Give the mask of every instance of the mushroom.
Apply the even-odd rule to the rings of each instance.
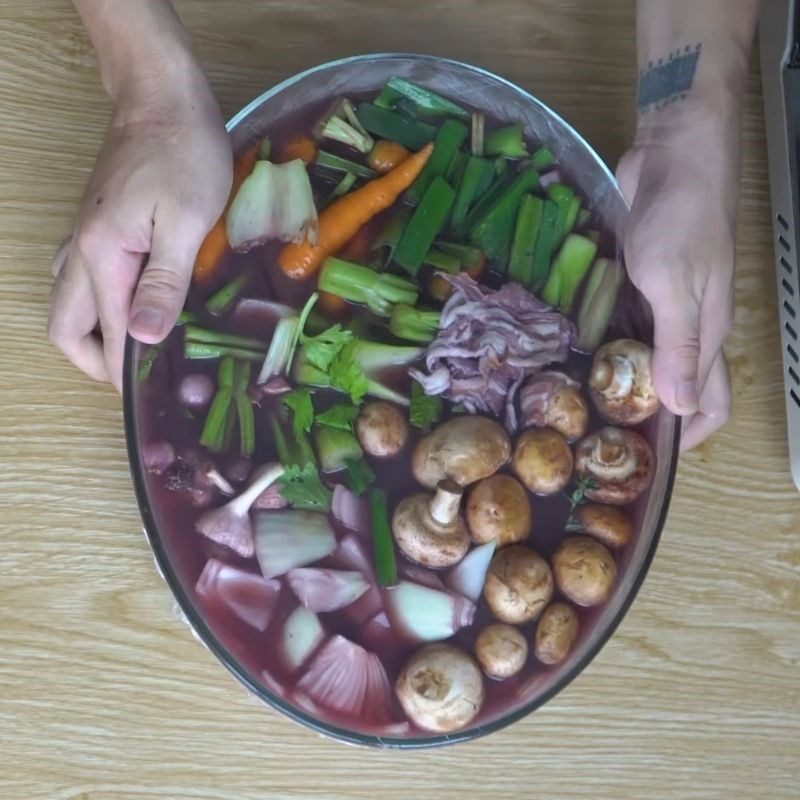
[[[573,456],[569,446],[561,434],[550,428],[526,430],[517,441],[512,460],[512,467],[516,475],[528,489],[538,494],[547,495],[561,491],[569,482],[573,467]]]
[[[521,541],[529,536],[531,525],[531,505],[525,488],[514,477],[503,474],[497,474],[479,482],[471,489],[466,506],[466,518],[473,542],[479,545],[496,539],[498,548]]]
[[[430,434],[421,439],[413,453],[412,468],[415,479],[424,486],[431,489],[444,479],[450,479],[463,487],[494,474],[502,466],[508,461],[511,451],[510,439],[504,429],[497,423],[485,417],[464,414],[447,421]]]
[[[570,530],[592,536],[611,548],[620,548],[627,544],[633,536],[633,525],[627,515],[619,507],[593,503],[589,503],[575,509],[572,515],[574,522]]]
[[[403,709],[411,721],[420,728],[431,732],[446,733],[458,730],[469,724],[479,712],[484,699],[484,686],[480,669],[471,656],[456,646],[444,642],[425,646],[411,657],[401,670],[395,685],[396,694]]]
[[[488,677],[500,680],[504,680],[517,674],[524,667],[528,653],[528,645],[526,639],[516,627],[503,623],[492,623],[485,627],[478,635],[475,642],[475,654],[479,663]]]
[[[575,449],[575,472],[582,479],[593,479],[585,493],[588,498],[596,502],[614,505],[624,505],[633,501],[649,487],[653,476],[655,459],[652,449],[646,440],[635,431],[607,426],[582,440]]]
[[[536,619],[549,602],[552,596],[554,587],[552,571],[546,561],[530,548],[520,545],[512,545],[497,552],[492,560],[484,588],[484,596],[491,610],[500,621],[512,624],[519,624]]]
[[[617,577],[617,569],[613,556],[605,546],[589,536],[579,535],[569,537],[564,540],[553,557],[553,570],[558,588],[566,597],[581,606],[595,606],[605,601],[610,595]]]
[[[573,607],[563,602],[555,602],[546,608],[537,625],[534,642],[534,652],[538,660],[543,663],[549,665],[557,664],[565,659],[571,650],[577,638],[579,630],[579,616]]]
[[[540,428],[549,427],[560,433],[568,441],[574,441],[584,436],[589,425],[589,406],[580,389],[580,384],[561,372],[542,372],[530,379],[520,391],[520,409],[521,423],[523,427],[534,426]]]
[[[419,493],[406,498],[399,503],[392,517],[392,531],[398,547],[405,556],[414,562],[433,569],[441,569],[458,563],[466,554],[470,544],[469,532],[460,513],[461,487],[451,480],[442,480],[434,494]]]
[[[195,526],[199,533],[211,540],[232,550],[242,557],[249,558],[255,554],[253,531],[249,516],[250,508],[260,495],[283,474],[284,468],[279,464],[269,464],[256,473],[252,481],[244,491],[222,506],[206,512],[197,519]]]
[[[659,405],[653,382],[651,371],[652,349],[645,344],[631,339],[621,339],[607,343],[598,349],[594,356],[588,382],[591,396],[600,414],[608,421],[623,425],[636,425],[655,414]]]
[[[364,451],[370,455],[381,458],[396,456],[402,449],[408,440],[409,428],[405,415],[395,406],[385,401],[374,401],[364,405],[356,421],[356,431],[358,439]]]

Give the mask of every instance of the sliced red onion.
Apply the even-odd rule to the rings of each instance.
[[[365,502],[342,484],[337,484],[333,491],[331,512],[335,520],[348,529],[363,534],[368,530],[368,512]]]
[[[280,582],[276,580],[267,580],[259,575],[224,563],[214,558],[208,560],[196,584],[196,593],[208,603],[220,604],[234,613],[238,618],[259,631],[265,631],[273,616],[281,588]]]
[[[444,584],[451,590],[474,602],[478,601],[482,593],[487,573],[496,548],[496,541],[494,540],[473,548],[457,566],[444,576]]]
[[[374,565],[365,548],[364,544],[360,538],[353,534],[348,534],[341,541],[333,555],[332,559],[336,566],[345,569],[356,570],[362,573],[371,582],[375,582]]]
[[[313,611],[318,613],[335,611],[351,604],[365,593],[370,586],[361,572],[316,568],[298,568],[290,571],[286,578],[295,594],[303,605]]]
[[[283,497],[280,484],[276,482],[267,488],[254,502],[252,508],[255,510],[279,510],[289,507],[288,501]]]
[[[385,655],[393,656],[407,649],[409,645],[408,638],[398,633],[393,627],[385,611],[382,611],[366,621],[360,628],[360,640],[364,646],[375,652],[380,652]]]
[[[281,634],[282,662],[289,671],[296,672],[309,658],[317,649],[325,639],[325,632],[316,614],[311,610],[300,605],[286,618]]]
[[[156,440],[145,444],[142,448],[142,457],[145,468],[148,473],[159,475],[163,473],[175,463],[176,455],[174,448],[171,443],[165,440]]]
[[[369,725],[383,725],[392,722],[392,708],[391,704],[392,688],[383,665],[377,655],[368,652],[365,666],[366,672],[366,678],[365,695],[362,710],[362,720]]]
[[[401,576],[405,579],[418,584],[441,591],[445,590],[445,587],[440,576],[432,570],[418,565],[412,564],[404,559],[398,559],[398,570]]]
[[[544,189],[553,184],[563,182],[561,172],[556,168],[548,171],[542,174],[539,179],[540,186]]]
[[[440,591],[424,586],[406,581],[401,581],[398,585],[385,592],[388,614],[393,626],[409,637],[419,641],[436,641],[448,638],[464,627],[472,624],[475,614],[475,604],[465,597],[447,592]]]
[[[249,395],[252,402],[260,404],[262,400],[277,396],[291,391],[293,386],[282,376],[278,375],[271,378],[262,384],[258,384],[249,390]]]
[[[380,613],[383,609],[383,599],[382,594],[376,585],[371,585],[367,591],[355,602],[343,609],[342,613],[354,624],[358,626],[362,625],[369,619]]]
[[[285,686],[268,671],[264,670],[261,674],[261,678],[262,682],[267,689],[275,695],[282,698],[286,698],[288,694]]]
[[[215,384],[211,377],[203,374],[190,374],[183,377],[178,388],[178,398],[182,405],[191,410],[201,410],[209,405],[214,395],[215,389]]]
[[[336,548],[336,539],[326,516],[315,512],[295,510],[257,512],[256,519],[255,550],[264,577],[277,577],[297,568],[311,564],[331,554]]]

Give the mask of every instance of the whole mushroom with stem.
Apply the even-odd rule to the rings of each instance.
[[[608,426],[584,438],[575,448],[575,471],[578,478],[591,481],[585,493],[590,500],[611,505],[624,505],[632,502],[648,488],[652,480],[655,467],[655,457],[649,443],[639,434],[631,430]]]
[[[511,624],[521,624],[536,619],[551,600],[554,588],[553,575],[547,562],[532,549],[522,545],[511,545],[498,551],[492,560],[484,586],[484,596],[491,610],[500,621]]]
[[[651,374],[652,349],[644,343],[629,339],[621,339],[604,344],[595,352],[588,380],[591,397],[599,413],[610,422],[628,426],[637,425],[657,412],[659,404]]]
[[[462,729],[476,717],[482,706],[485,694],[481,671],[472,657],[458,647],[448,643],[438,643],[427,646],[416,652],[402,668],[395,684],[396,695],[403,709],[411,721],[420,728],[431,732],[446,733]]]
[[[559,433],[569,442],[576,441],[585,435],[589,424],[589,407],[578,382],[573,380],[561,372],[550,371],[540,373],[531,378],[519,391],[521,427],[551,428]]]
[[[434,493],[418,493],[404,499],[397,506],[392,518],[392,532],[399,550],[411,561],[433,569],[441,569],[455,565],[463,559],[470,546],[469,533],[460,511],[462,488],[452,480],[442,480]]]
[[[503,474],[496,474],[475,484],[469,494],[466,506],[466,519],[473,542],[480,544],[496,540],[497,546],[501,547],[527,539],[531,529],[532,512],[529,497],[523,486],[514,477]]]

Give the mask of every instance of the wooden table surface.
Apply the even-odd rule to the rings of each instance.
[[[92,51],[66,0],[5,0],[0,25],[0,626],[0,796],[12,800],[143,800],[249,800],[277,798],[549,798],[562,799],[800,798],[800,501],[788,474],[759,77],[752,75],[746,104],[736,327],[728,347],[735,389],[733,420],[723,432],[681,462],[671,513],[659,552],[642,592],[617,634],[583,675],[540,712],[511,728],[475,743],[433,752],[360,751],[321,739],[252,701],[173,616],[171,596],[157,574],[144,539],[127,469],[120,402],[111,389],[82,377],[48,344],[44,332],[50,286],[49,258],[67,232],[110,114]],[[227,116],[276,81],[314,63],[362,51],[425,51],[481,64],[532,90],[571,120],[611,163],[622,153],[632,129],[634,85],[633,3],[629,0],[405,0],[299,0],[295,2],[187,0],[177,3]]]

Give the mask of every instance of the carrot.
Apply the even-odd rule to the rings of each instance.
[[[365,184],[360,188],[338,199],[323,210],[319,217],[318,243],[312,246],[307,240],[299,244],[290,244],[284,247],[279,256],[279,264],[283,272],[289,277],[300,280],[309,278],[316,274],[324,260],[337,252],[358,233],[359,229],[375,216],[393,205],[401,194],[414,182],[431,156],[434,145],[430,144],[411,156],[390,172]]]
[[[371,225],[361,226],[358,232],[336,255],[344,260],[358,263],[362,263],[366,261],[371,253],[372,245],[377,233]]]
[[[402,145],[396,142],[385,140],[378,140],[367,157],[367,162],[370,167],[377,172],[383,174],[390,171],[404,161],[410,155],[409,150]]]
[[[327,292],[319,292],[317,307],[324,315],[327,319],[339,319],[345,314],[347,307],[347,302],[342,298],[337,295]]]
[[[313,140],[308,136],[304,135],[300,135],[287,143],[280,151],[280,163],[286,163],[298,159],[302,160],[305,164],[309,164],[315,160],[317,155],[317,146]]]
[[[220,262],[228,247],[228,242],[224,216],[234,197],[244,180],[252,171],[258,159],[261,141],[255,143],[238,157],[234,159],[232,184],[225,210],[206,236],[197,254],[193,272],[193,279],[197,284],[206,285],[215,277]]]

